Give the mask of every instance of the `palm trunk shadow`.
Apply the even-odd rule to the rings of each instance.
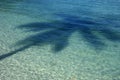
[[[31,45],[27,45],[22,47],[18,49],[5,54],[1,55],[0,56],[0,60],[2,60],[11,56],[15,54],[28,48],[32,45],[30,44]]]

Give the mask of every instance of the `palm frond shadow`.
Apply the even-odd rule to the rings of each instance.
[[[29,36],[15,44],[18,46],[23,45],[23,47],[18,49],[18,50],[5,54],[0,56],[0,60],[1,60],[12,55],[18,53],[16,52],[22,51],[32,46],[40,46],[44,45],[51,44],[54,52],[58,52],[62,50],[68,46],[69,45],[69,41],[68,41],[71,34],[77,31],[78,31],[81,36],[82,34],[82,38],[89,44],[87,45],[94,47],[95,50],[101,50],[106,46],[102,39],[102,38],[99,37],[97,33],[96,35],[95,32],[99,33],[99,35],[101,35],[109,40],[114,41],[120,41],[120,34],[117,32],[116,32],[109,27],[109,28],[104,26],[108,26],[106,24],[92,20],[86,19],[82,19],[78,17],[64,14],[58,14],[56,15],[63,19],[59,20],[58,20],[50,22],[39,22],[26,24],[18,26],[17,28],[22,29],[24,29],[29,32],[30,31],[34,32],[38,32],[37,34]],[[42,31],[44,32],[41,32]]]

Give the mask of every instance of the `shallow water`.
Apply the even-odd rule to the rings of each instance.
[[[120,80],[120,34],[120,0],[115,1],[115,0],[84,0],[85,1],[79,0],[39,0],[0,0],[0,80],[58,80]]]

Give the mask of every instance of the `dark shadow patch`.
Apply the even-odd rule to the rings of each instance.
[[[0,59],[2,59],[10,56],[17,53],[18,52],[26,49],[32,46],[41,46],[49,44],[53,46],[52,49],[54,52],[58,52],[62,50],[68,46],[69,44],[69,38],[71,35],[73,33],[77,31],[82,37],[88,44],[88,46],[90,46],[94,48],[96,50],[101,50],[106,46],[101,37],[98,36],[98,34],[95,34],[94,31],[99,33],[99,35],[101,35],[109,40],[114,41],[120,41],[120,34],[114,31],[113,29],[113,31],[109,28],[105,26],[109,26],[108,25],[100,22],[100,21],[95,22],[95,20],[83,18],[77,17],[79,16],[75,16],[64,14],[58,14],[60,15],[55,15],[61,18],[61,20],[57,20],[49,22],[39,22],[26,24],[18,26],[17,28],[24,30],[35,32],[37,32],[39,33],[29,36],[22,40],[17,43],[16,42],[16,46],[21,46],[19,45],[25,46],[15,51],[2,55],[1,55]],[[102,26],[103,26],[105,27],[101,27]],[[40,32],[43,31],[45,32]],[[44,31],[45,30],[47,31]]]

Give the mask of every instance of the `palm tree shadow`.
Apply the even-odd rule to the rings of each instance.
[[[58,16],[61,18],[62,18],[62,20],[58,20],[50,22],[39,22],[26,24],[18,26],[17,28],[22,29],[26,29],[24,30],[30,32],[30,31],[34,32],[38,32],[39,33],[29,36],[22,40],[17,43],[16,42],[16,46],[20,46],[20,45],[24,46],[16,50],[6,54],[0,56],[0,60],[1,60],[12,55],[24,50],[32,46],[41,46],[49,44],[53,46],[52,49],[55,53],[60,51],[67,47],[69,44],[69,38],[71,35],[73,33],[77,31],[78,31],[81,36],[82,34],[82,38],[88,43],[88,46],[90,46],[94,47],[95,50],[101,50],[106,46],[102,39],[96,34],[93,32],[98,32],[100,36],[101,35],[109,40],[114,41],[120,41],[120,35],[119,33],[114,31],[107,27],[101,28],[101,26],[108,26],[104,24],[103,23],[91,20],[85,19],[81,19],[80,17],[74,16],[63,14],[55,14]]]

